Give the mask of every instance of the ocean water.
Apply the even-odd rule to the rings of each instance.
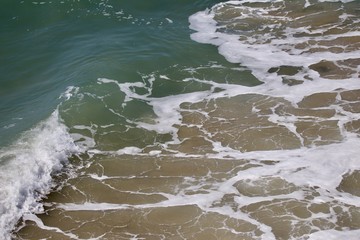
[[[360,2],[356,0],[249,0],[239,1],[191,0],[121,1],[101,0],[26,1],[4,0],[0,12],[0,72],[0,239],[306,239],[358,239],[360,229]]]

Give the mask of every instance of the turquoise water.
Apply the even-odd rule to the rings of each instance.
[[[203,232],[208,233],[216,239],[285,239],[335,237],[355,237],[360,229],[358,191],[359,120],[360,8],[358,1],[276,0],[256,0],[224,2],[219,0],[94,1],[90,0],[36,1],[3,0],[0,14],[0,238],[9,239],[122,239],[169,239],[181,232],[183,239],[210,239]],[[116,226],[113,211],[132,210],[130,217],[139,225],[117,233],[106,221],[111,210],[109,221]],[[107,226],[99,230],[88,226],[82,212],[93,212],[104,217],[92,217],[97,226]],[[154,221],[165,226],[167,217],[173,222],[167,231],[150,224]],[[71,222],[58,224],[58,214]],[[120,179],[118,183],[111,186],[113,179]],[[138,180],[142,185],[130,183]]]
[[[20,1],[6,1],[1,9],[1,64],[0,123],[1,145],[8,144],[9,140],[21,132],[29,128],[50,114],[60,102],[58,98],[64,92],[68,86],[85,86],[93,84],[100,77],[116,79],[120,82],[131,82],[138,81],[141,77],[139,73],[145,74],[170,67],[176,64],[182,66],[195,66],[206,64],[210,61],[218,61],[225,64],[223,59],[216,54],[216,49],[193,42],[189,37],[188,16],[192,13],[213,5],[215,1],[177,1],[173,2],[161,1],[150,3],[139,1],[133,3],[113,1],[65,1],[61,2],[51,1],[36,2]]]

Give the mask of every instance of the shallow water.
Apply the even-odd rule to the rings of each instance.
[[[27,126],[6,125],[2,130],[11,143],[1,149],[1,176],[8,187],[1,186],[8,195],[0,195],[3,215],[1,222],[3,238],[26,239],[352,239],[357,239],[360,229],[359,181],[360,87],[359,3],[355,1],[249,1],[182,3],[133,3],[125,5],[109,1],[93,2],[64,2],[62,11],[76,20],[62,46],[67,51],[53,55],[70,61],[59,70],[59,74],[67,76],[66,82],[52,78],[55,97],[46,105],[51,117],[37,123],[41,118],[41,110],[27,120],[35,126],[18,137],[14,134]],[[66,27],[64,14],[53,21]],[[37,9],[42,6],[53,6],[48,2],[30,5]],[[23,173],[17,180],[11,176],[19,169]],[[14,127],[13,134],[5,132]],[[41,98],[40,92],[33,100]],[[10,121],[10,116],[1,121]]]

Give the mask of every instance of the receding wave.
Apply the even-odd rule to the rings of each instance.
[[[209,43],[218,46],[219,53],[225,56],[227,60],[237,63],[249,68],[258,79],[266,84],[267,93],[285,97],[298,97],[298,100],[311,93],[333,90],[337,88],[353,89],[359,86],[359,60],[360,50],[359,39],[360,33],[358,11],[359,5],[355,2],[343,3],[339,1],[231,1],[216,5],[210,10],[197,13],[190,17],[191,28],[197,32],[192,34],[192,39],[204,43]],[[293,94],[286,94],[288,86],[292,86]]]

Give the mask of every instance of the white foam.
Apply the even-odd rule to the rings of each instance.
[[[356,73],[344,81],[343,79],[333,79],[330,81],[319,76],[319,74],[313,70],[309,69],[310,66],[323,60],[332,61],[339,61],[347,59],[357,59],[360,55],[360,49],[341,53],[333,53],[329,51],[316,52],[312,53],[297,49],[293,46],[310,41],[330,41],[342,37],[349,37],[360,36],[360,32],[355,29],[351,31],[344,33],[324,35],[322,33],[328,28],[311,29],[311,33],[307,28],[292,28],[288,27],[283,31],[281,38],[271,33],[261,33],[245,34],[247,40],[241,40],[241,32],[235,33],[228,33],[221,31],[222,25],[218,26],[214,19],[216,10],[227,4],[231,5],[235,9],[241,9],[243,16],[248,11],[261,11],[257,8],[254,10],[253,8],[241,5],[247,2],[270,2],[267,0],[250,0],[248,1],[233,1],[217,4],[210,10],[201,11],[189,17],[190,28],[196,31],[190,37],[196,41],[201,43],[212,44],[218,47],[218,51],[222,55],[230,62],[235,63],[239,63],[252,71],[253,75],[266,84],[253,89],[253,91],[262,94],[285,98],[291,101],[299,101],[305,96],[313,93],[331,91],[338,88],[351,89],[360,88],[360,83],[358,80],[359,69],[355,69]],[[303,67],[303,70],[291,78],[303,80],[306,79],[306,75],[312,78],[312,81],[306,80],[299,86],[289,86],[282,84],[282,76],[267,71],[271,68],[290,65],[291,66]],[[278,20],[286,22],[291,21],[297,21],[286,16],[277,16],[275,21],[273,20],[274,16],[269,16],[264,8],[260,10],[266,13],[254,13],[254,18],[262,18],[267,21],[274,22]],[[297,36],[304,32],[313,34],[317,33],[322,35],[318,37],[310,36]],[[342,14],[340,20],[346,18],[347,15]],[[272,27],[271,22],[268,27]],[[283,2],[280,0],[276,2]]]
[[[168,22],[169,23],[173,23],[173,20],[169,19],[170,18],[165,18]]]
[[[131,154],[136,154],[141,152],[142,150],[142,149],[135,147],[126,147],[122,149],[120,149],[116,152],[118,155]]]
[[[60,229],[55,227],[51,227],[44,225],[44,224],[41,219],[36,216],[37,215],[31,214],[26,214],[23,216],[24,220],[24,221],[29,220],[37,224],[38,227],[42,229],[59,233],[62,235],[71,239],[80,239],[74,234],[70,233],[66,233]]]
[[[160,98],[153,98],[149,99],[149,104],[153,106],[154,113],[159,117],[156,120],[156,124],[138,124],[142,127],[151,130],[155,130],[160,133],[171,133],[175,134],[178,130],[173,126],[181,122],[180,106],[184,101],[185,98],[189,102],[195,102],[200,101],[210,94],[210,92],[205,91],[203,92],[199,92],[186,94],[182,94],[176,95]]]
[[[310,234],[309,238],[307,239],[312,240],[325,240],[323,239],[330,240],[335,240],[344,239],[351,240],[355,240],[359,239],[360,231],[360,230],[356,230],[340,231],[335,230],[331,229],[333,230],[326,230],[317,232]]]
[[[211,91],[196,92],[169,96],[158,98],[149,97],[152,91],[152,84],[155,79],[152,75],[146,80],[149,82],[149,86],[142,82],[128,83],[130,82],[120,83],[114,80],[102,78],[97,80],[99,83],[106,84],[106,83],[115,84],[118,86],[120,91],[125,94],[125,103],[136,99],[145,101],[149,105],[153,107],[153,110],[157,117],[154,121],[154,123],[134,122],[138,127],[143,128],[150,131],[155,131],[161,134],[169,133],[173,135],[175,141],[177,141],[177,137],[176,134],[177,130],[173,125],[181,123],[180,105],[186,100],[188,102],[195,102],[200,101],[210,95],[211,95]],[[132,89],[132,87],[144,88],[148,93],[142,95],[135,93]],[[163,74],[159,78],[164,79]]]
[[[48,119],[42,122],[32,129],[23,134],[21,138],[12,145],[0,150],[0,158],[1,162],[0,173],[0,239],[10,239],[10,231],[13,229],[14,225],[23,214],[42,211],[42,205],[38,202],[53,186],[51,174],[62,169],[63,165],[67,162],[70,155],[78,152],[79,150],[75,145],[66,128],[59,120],[58,111],[55,111]]]
[[[101,211],[112,210],[116,210],[127,209],[132,206],[128,205],[122,204],[100,203],[93,203],[87,202],[83,204],[75,204],[71,203],[58,205],[58,207],[67,211],[96,211],[103,210]]]
[[[64,100],[69,100],[70,98],[78,93],[79,89],[78,87],[70,86],[66,89],[66,91],[60,95],[59,99],[62,98],[66,99]]]

